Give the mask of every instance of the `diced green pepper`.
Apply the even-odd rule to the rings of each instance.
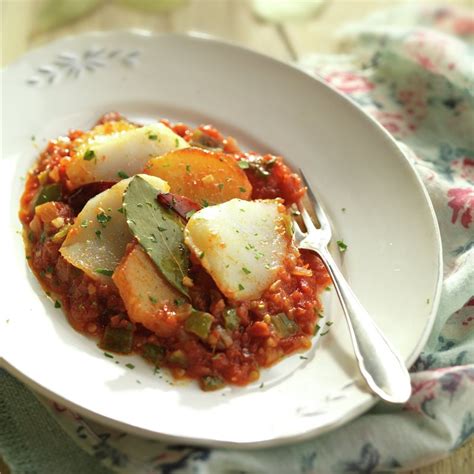
[[[51,240],[55,243],[60,243],[64,240],[67,235],[69,231],[72,226],[68,224],[63,227],[55,234],[54,235]]]
[[[210,150],[223,150],[223,144],[214,138],[202,132],[202,131],[198,129],[194,131],[190,141],[191,145],[194,146]]]
[[[168,360],[169,362],[183,368],[186,368],[188,364],[187,356],[181,349],[173,351],[170,355],[169,353]]]
[[[53,201],[58,201],[61,196],[61,189],[59,184],[51,184],[43,187],[35,203],[35,206],[48,202]]]
[[[156,365],[164,359],[166,350],[164,347],[149,343],[148,343],[143,346],[143,350],[142,354],[144,358]]]
[[[217,376],[210,375],[208,376],[203,376],[200,380],[200,385],[203,391],[212,391],[217,390],[222,388],[226,385],[224,381],[221,377]]]
[[[235,308],[229,308],[224,311],[223,315],[225,328],[228,330],[233,331],[239,327],[240,321]]]
[[[134,332],[132,324],[129,328],[117,327],[106,326],[103,336],[99,345],[100,348],[113,352],[126,354],[132,352],[133,338],[133,334]]]
[[[206,339],[209,335],[210,330],[213,320],[213,316],[208,313],[194,310],[185,322],[184,327],[186,331],[190,332],[195,334],[202,339]]]
[[[271,316],[271,322],[276,331],[279,336],[283,338],[288,337],[295,334],[298,330],[298,326],[293,320],[289,319],[285,313],[279,313],[279,314]]]
[[[265,159],[260,156],[250,156],[247,160],[245,168],[249,168],[255,172],[259,177],[264,178],[268,178],[271,173],[271,169],[276,162],[278,158],[274,157],[270,159]],[[245,163],[244,161],[240,161],[239,166],[241,166],[241,163]]]

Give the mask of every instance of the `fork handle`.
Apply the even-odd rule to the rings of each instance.
[[[399,355],[394,351],[354,293],[336,264],[328,250],[318,251],[319,254],[331,277],[346,318],[356,358],[362,375],[373,392],[386,401],[394,403],[403,403],[407,401],[411,393],[410,377],[408,371]]]

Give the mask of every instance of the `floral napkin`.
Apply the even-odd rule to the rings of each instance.
[[[122,473],[204,474],[213,473],[365,473],[412,468],[432,462],[447,455],[474,434],[474,54],[474,18],[470,12],[440,7],[407,8],[403,7],[375,14],[360,24],[347,27],[339,36],[345,54],[308,57],[299,65],[310,73],[317,75],[349,97],[384,126],[399,142],[421,177],[431,197],[441,229],[444,257],[444,278],[441,302],[432,333],[422,353],[411,369],[413,393],[406,405],[400,408],[380,403],[366,414],[336,430],[306,442],[289,446],[253,451],[213,449],[164,444],[115,431],[80,417],[65,408],[34,395],[4,371],[0,371],[0,450],[14,473],[105,473],[111,470]]]

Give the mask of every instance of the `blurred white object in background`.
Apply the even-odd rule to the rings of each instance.
[[[274,22],[279,22],[291,20],[305,20],[318,13],[327,1],[328,0],[252,0],[252,8],[255,14],[261,19]]]

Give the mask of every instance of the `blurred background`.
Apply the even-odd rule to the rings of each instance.
[[[338,45],[335,33],[341,26],[349,22],[354,22],[378,10],[399,5],[415,3],[429,5],[436,3],[430,0],[233,0],[1,0],[2,25],[1,66],[6,65],[30,48],[35,47],[59,37],[86,31],[137,28],[151,30],[159,33],[197,31],[224,38],[284,60],[297,60],[308,53],[330,53],[337,52]],[[473,0],[445,0],[443,4],[466,6],[473,5]]]

